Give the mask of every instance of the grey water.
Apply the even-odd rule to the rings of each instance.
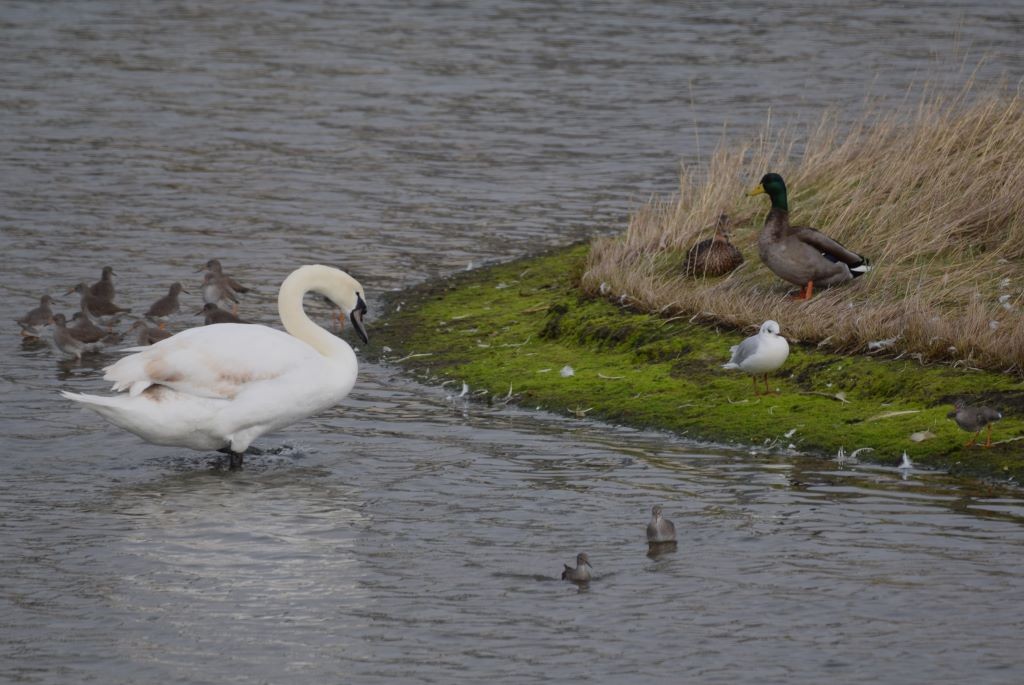
[[[852,119],[868,100],[903,102],[918,84],[979,64],[978,82],[1017,81],[1024,72],[1024,7],[1002,2],[719,3],[357,2],[6,2],[0,5],[0,322],[0,683],[359,683],[552,682],[1022,683],[1024,499],[1019,492],[917,471],[865,467],[763,449],[715,446],[516,407],[467,402],[450,387],[421,386],[395,368],[364,359],[355,391],[340,407],[261,439],[242,472],[227,472],[213,455],[150,445],[61,400],[58,390],[105,392],[101,368],[118,357],[114,351],[70,363],[46,343],[22,342],[12,321],[50,292],[70,314],[78,303],[65,290],[114,266],[120,303],[140,313],[176,279],[192,291],[170,329],[198,324],[199,265],[214,256],[255,292],[240,303],[243,317],[276,325],[275,288],[293,267],[314,261],[351,270],[367,288],[370,336],[382,294],[469,267],[624,228],[630,211],[651,196],[676,190],[679,164],[701,165],[723,134],[746,139],[767,119],[811,124],[828,109]],[[676,550],[648,556],[644,532],[651,505],[660,502],[680,533]],[[579,551],[588,552],[597,577],[585,589],[557,580]],[[324,323],[330,312],[309,302]]]

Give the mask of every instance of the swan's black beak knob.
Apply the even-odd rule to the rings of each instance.
[[[361,295],[357,293],[357,302],[356,306],[352,311],[350,317],[351,322],[357,333],[364,343],[368,343],[368,337],[363,322],[363,317],[367,310],[367,306]]]

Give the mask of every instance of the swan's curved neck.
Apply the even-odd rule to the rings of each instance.
[[[356,359],[353,350],[346,342],[330,333],[312,321],[305,313],[303,303],[304,295],[308,292],[316,292],[326,296],[336,302],[345,299],[340,291],[345,288],[337,283],[337,271],[328,267],[318,266],[305,266],[295,271],[287,277],[280,288],[278,300],[279,315],[283,325],[289,334],[307,343],[324,356],[330,358]]]

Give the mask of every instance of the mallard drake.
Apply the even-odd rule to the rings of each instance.
[[[739,249],[729,241],[729,218],[725,213],[719,217],[714,236],[699,242],[690,249],[683,272],[689,276],[709,276],[714,277],[723,275],[736,269],[743,263],[744,259]]]
[[[992,423],[1004,417],[998,410],[989,407],[979,406],[969,406],[961,400],[956,400],[953,405],[953,410],[947,414],[947,418],[953,419],[962,430],[974,433],[973,437],[964,445],[969,447],[975,444],[982,428],[988,427],[987,438],[984,447],[991,447],[991,437]]]
[[[849,281],[867,272],[870,268],[867,258],[853,252],[814,228],[790,226],[789,219],[786,185],[782,177],[775,173],[767,173],[761,180],[758,186],[747,194],[751,195],[766,194],[771,198],[772,205],[758,240],[758,248],[761,259],[768,268],[782,279],[802,287],[795,299],[811,299],[814,287],[828,287]]]

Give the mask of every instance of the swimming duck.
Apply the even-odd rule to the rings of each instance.
[[[576,558],[576,567],[573,568],[564,563],[564,569],[561,576],[562,579],[571,581],[575,583],[588,583],[592,578],[592,568],[586,553],[579,553]]]
[[[991,447],[991,439],[992,423],[1004,417],[998,410],[989,407],[979,406],[969,406],[962,400],[956,400],[953,405],[953,410],[947,414],[947,418],[953,419],[960,428],[968,432],[973,432],[974,436],[964,445],[968,447],[973,446],[976,442],[981,430],[987,426],[987,438],[984,447]]]
[[[156,444],[229,452],[231,468],[240,468],[245,450],[258,437],[335,405],[351,392],[359,367],[352,347],[311,321],[303,310],[303,296],[308,292],[320,292],[344,310],[362,341],[368,341],[362,319],[367,309],[361,285],[347,273],[328,266],[315,265],[298,268],[281,285],[278,300],[279,315],[286,332],[256,324],[219,324],[188,329],[124,358],[106,368],[104,377],[120,395],[102,396],[63,392],[65,398],[79,402],[118,426]]]
[[[182,291],[186,292],[180,282],[175,282],[170,287],[168,294],[155,301],[146,312],[145,317],[153,321],[170,316],[180,310],[179,296]]]
[[[53,314],[51,306],[55,301],[50,295],[43,295],[40,299],[40,304],[21,317],[15,320],[21,328],[21,336],[34,338],[39,336],[38,328],[48,325],[53,323]]]
[[[759,394],[756,379],[757,375],[763,375],[766,393],[770,393],[766,374],[779,369],[788,357],[789,351],[788,341],[780,335],[780,329],[778,323],[772,320],[767,320],[761,326],[758,334],[746,338],[738,345],[730,347],[731,359],[722,367],[726,369],[740,369],[752,375],[755,395]]]
[[[685,275],[700,277],[705,276],[714,277],[723,275],[732,271],[739,267],[744,261],[743,255],[737,247],[730,242],[729,221],[727,214],[723,214],[719,217],[714,236],[699,242],[689,250],[684,270]]]
[[[675,527],[673,522],[663,517],[662,513],[663,509],[662,505],[657,504],[652,507],[652,517],[647,526],[647,538],[649,543],[663,543],[676,541],[676,534]]]
[[[115,290],[113,282],[113,277],[115,274],[111,266],[105,266],[102,270],[100,280],[90,286],[90,292],[95,296],[112,302],[115,295]]]
[[[787,191],[783,178],[777,173],[767,173],[749,195],[768,194],[772,204],[758,241],[759,254],[765,265],[781,279],[802,287],[795,299],[811,299],[814,287],[828,287],[849,281],[869,271],[870,267],[866,258],[851,251],[819,231],[808,227],[792,227],[789,222]]]

